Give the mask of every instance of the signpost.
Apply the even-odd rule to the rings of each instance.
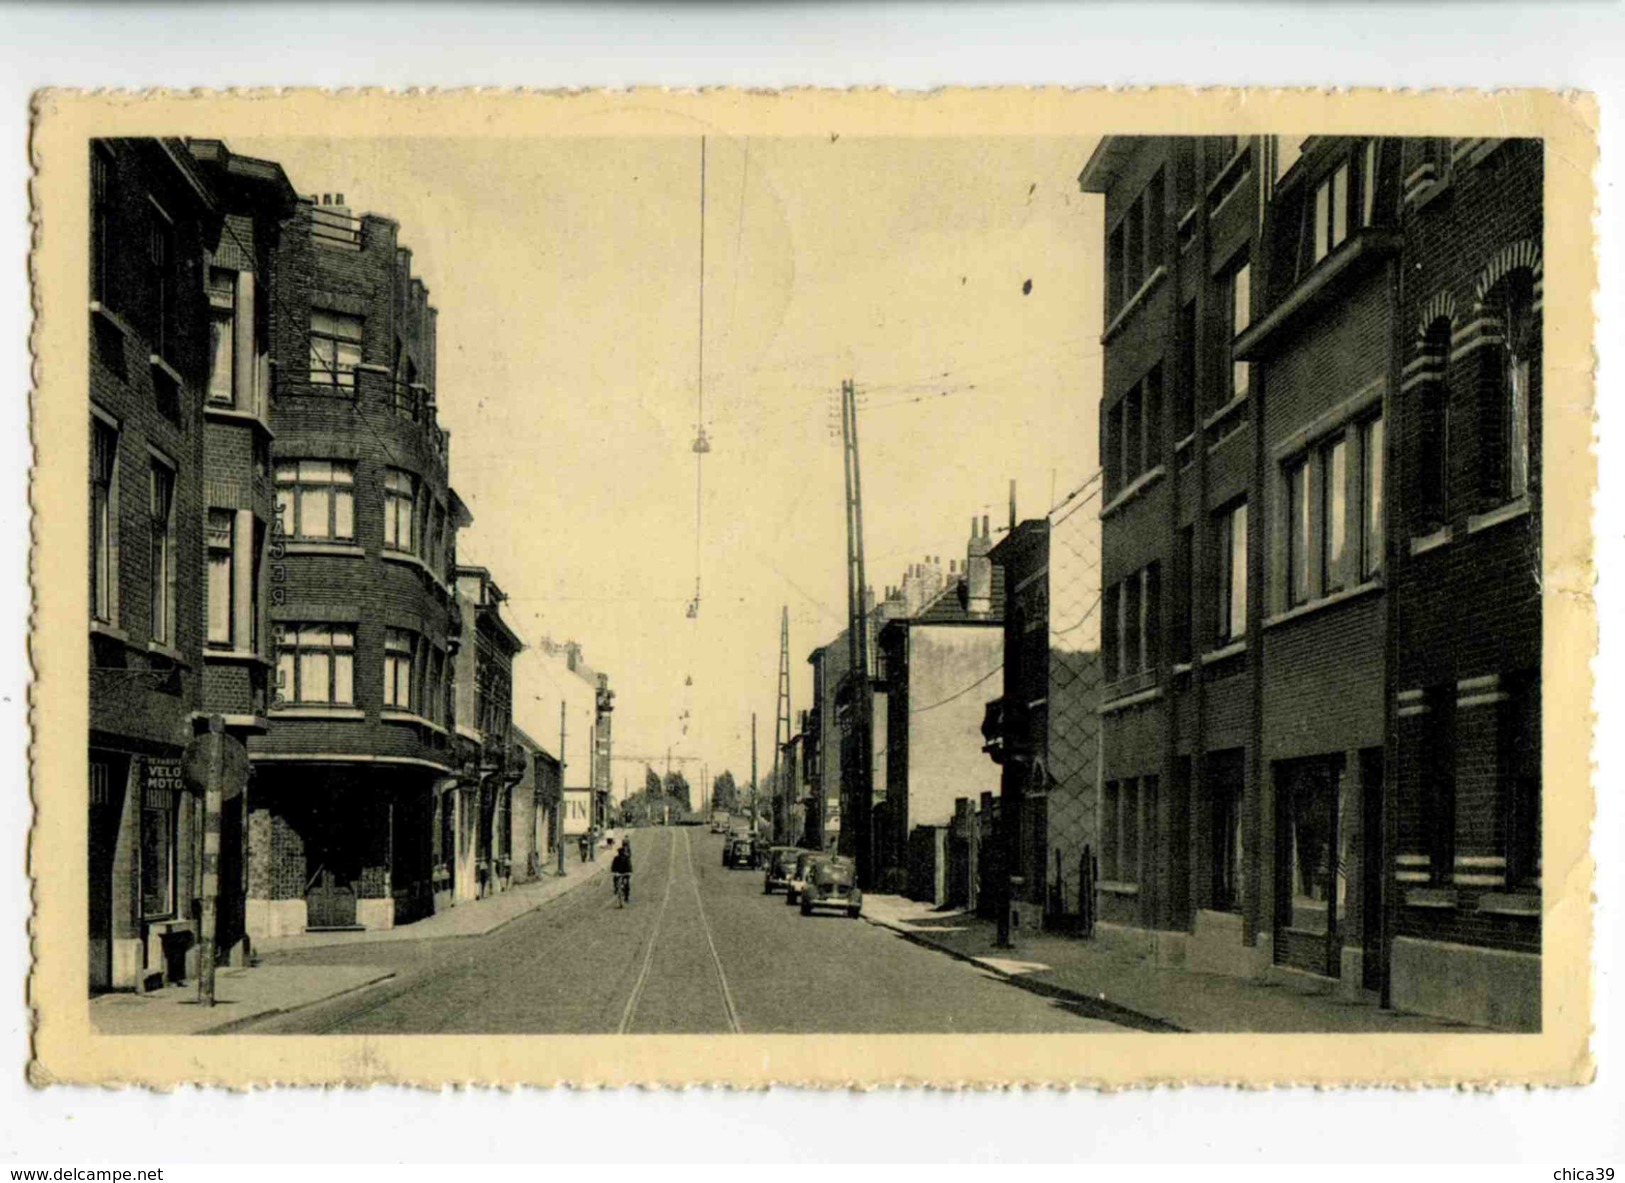
[[[223,716],[213,715],[208,718],[208,730],[200,734],[188,745],[184,757],[186,779],[191,785],[202,789],[204,797],[203,845],[198,1000],[201,1005],[213,1007],[215,1000],[216,938],[218,924],[221,818],[224,801],[240,795],[246,787],[248,762],[246,750],[240,741],[225,733]]]

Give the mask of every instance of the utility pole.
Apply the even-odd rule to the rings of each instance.
[[[757,774],[757,720],[756,713],[752,711],[751,720],[751,777],[750,808],[751,834],[755,834],[758,827]]]
[[[565,779],[566,764],[565,753],[566,731],[566,704],[561,700],[560,706],[559,775],[557,815],[557,824],[555,837],[556,847],[556,874],[562,878],[565,874],[565,848],[564,837],[566,802],[565,797]]]
[[[843,458],[845,471],[849,618],[849,676],[855,689],[852,717],[853,738],[858,757],[853,768],[851,802],[843,811],[843,826],[852,825],[860,884],[874,889],[877,879],[871,830],[873,801],[872,694],[870,675],[866,577],[864,559],[861,483],[855,383],[849,378],[842,385]]]
[[[788,747],[791,733],[788,608],[786,604],[781,610],[781,631],[779,652],[777,713],[775,726],[774,779],[775,798],[778,803],[775,813],[776,830],[774,839],[781,844],[788,843],[792,825],[790,814],[791,803],[785,785],[785,766],[782,755]]]

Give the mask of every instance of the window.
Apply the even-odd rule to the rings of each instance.
[[[438,500],[431,506],[429,532],[427,543],[426,558],[436,575],[443,576],[445,568],[445,544],[446,512],[444,507]]]
[[[1115,584],[1105,589],[1103,596],[1103,659],[1105,678],[1108,683],[1118,680],[1122,673],[1122,658],[1119,647],[1119,639],[1122,635],[1121,608],[1122,602],[1121,585]]]
[[[1346,162],[1337,166],[1333,173],[1317,186],[1314,196],[1312,232],[1312,260],[1318,263],[1345,241],[1348,232],[1349,166]]]
[[[408,553],[417,553],[414,542],[417,505],[417,483],[414,475],[401,469],[387,469],[385,473],[384,506],[384,543],[387,548]]]
[[[208,391],[208,401],[229,406],[235,403],[235,339],[236,273],[222,268],[211,268],[208,293],[210,305],[211,357]]]
[[[277,704],[319,704],[354,705],[354,625],[303,624],[283,626],[277,641]]]
[[[425,694],[425,704],[421,713],[435,722],[443,725],[448,722],[445,679],[446,671],[445,654],[437,647],[430,647],[428,655],[428,679]]]
[[[1143,590],[1141,575],[1137,573],[1124,581],[1121,603],[1122,634],[1120,644],[1120,659],[1124,676],[1134,674],[1143,670],[1143,651],[1142,629],[1144,617]]]
[[[414,686],[418,646],[418,637],[405,629],[386,629],[384,665],[384,706],[409,711],[414,709]]]
[[[1308,602],[1312,596],[1312,523],[1311,470],[1307,456],[1288,467],[1287,476],[1288,500],[1288,525],[1287,538],[1288,560],[1288,604],[1293,607]]]
[[[1101,819],[1101,876],[1108,882],[1137,882],[1139,877],[1139,783],[1135,778],[1106,782]]]
[[[1120,309],[1126,299],[1125,288],[1125,271],[1124,248],[1125,225],[1121,223],[1109,235],[1107,247],[1107,301],[1108,317]]]
[[[92,145],[90,165],[91,215],[91,273],[90,290],[91,298],[108,307],[113,305],[111,286],[111,248],[110,227],[111,207],[110,180],[112,169],[112,160],[108,149],[99,142]]]
[[[1346,586],[1345,564],[1347,553],[1347,442],[1345,437],[1339,436],[1323,447],[1321,455],[1321,522],[1323,589],[1328,594]]]
[[[1502,750],[1507,836],[1507,885],[1515,887],[1539,886],[1541,871],[1541,748],[1540,687],[1538,670],[1524,670],[1502,679],[1508,696],[1501,706],[1503,717],[1499,732]]]
[[[143,786],[140,851],[141,912],[144,919],[166,918],[175,914],[175,851],[177,827],[176,794],[174,788],[149,784]]]
[[[149,258],[153,304],[150,308],[153,350],[161,357],[167,357],[172,342],[170,338],[171,320],[175,314],[175,234],[173,224],[168,215],[149,198]]]
[[[1156,466],[1163,461],[1162,417],[1163,394],[1161,366],[1153,367],[1142,381],[1142,410],[1144,426],[1144,446],[1143,465],[1147,470]]]
[[[1532,281],[1527,270],[1514,273],[1505,281],[1500,309],[1504,333],[1501,363],[1502,392],[1500,433],[1505,445],[1501,476],[1502,490],[1508,501],[1525,496],[1529,488],[1529,444],[1531,359],[1535,342]]]
[[[1217,640],[1222,643],[1243,637],[1246,633],[1247,603],[1247,506],[1244,500],[1217,514],[1218,588]]]
[[[1126,486],[1144,471],[1143,453],[1142,387],[1136,384],[1123,399],[1122,406],[1123,425],[1121,433],[1122,445],[1122,477]]]
[[[175,470],[154,457],[150,471],[149,497],[150,525],[150,571],[151,639],[160,644],[173,645],[175,638],[175,563],[176,551],[174,495],[175,489]]]
[[[311,313],[310,348],[310,383],[354,389],[355,371],[361,360],[361,346],[363,335],[363,322],[360,317],[314,308]]]
[[[1279,895],[1279,918],[1287,928],[1323,935],[1329,931],[1334,900],[1339,903],[1340,888],[1345,881],[1338,855],[1339,807],[1343,781],[1341,756],[1288,762],[1281,766],[1277,792],[1282,873],[1287,881]]]
[[[90,580],[90,602],[92,619],[112,625],[115,617],[117,562],[115,541],[118,429],[94,415],[91,421],[90,521],[91,545]]]
[[[276,472],[279,523],[285,536],[296,539],[319,540],[323,539],[354,540],[354,466],[352,462],[319,460],[278,461]]]
[[[1231,342],[1250,326],[1250,302],[1251,292],[1250,263],[1244,263],[1231,273],[1229,280],[1230,332]],[[1248,362],[1232,359],[1232,397],[1240,398],[1248,392],[1250,371]]]
[[[206,526],[208,563],[207,580],[207,643],[212,646],[230,647],[233,640],[233,618],[234,598],[233,561],[235,526],[235,515],[230,509],[209,509]]]
[[[1238,749],[1210,753],[1205,760],[1205,778],[1209,800],[1209,857],[1211,906],[1216,911],[1238,912],[1242,907],[1241,869],[1244,864],[1242,811],[1244,784],[1244,753]]]
[[[1176,592],[1177,598],[1173,623],[1172,660],[1177,663],[1189,663],[1192,659],[1195,601],[1195,528],[1188,526],[1180,529],[1176,557]]]
[[[1448,684],[1427,688],[1424,698],[1426,709],[1424,716],[1428,724],[1421,751],[1417,753],[1418,783],[1423,827],[1433,882],[1444,885],[1452,882],[1454,870],[1454,846],[1456,819],[1456,773],[1454,756],[1456,741],[1456,686]]]
[[[1360,504],[1361,564],[1361,578],[1368,580],[1380,573],[1384,560],[1384,421],[1380,416],[1365,421],[1360,427],[1361,485]]]
[[[1140,669],[1147,671],[1155,669],[1160,655],[1160,628],[1161,610],[1160,563],[1152,562],[1139,573],[1142,585],[1140,635],[1141,640]]]

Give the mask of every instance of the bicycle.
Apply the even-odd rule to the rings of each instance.
[[[631,873],[612,873],[612,887],[616,899],[617,907],[625,907],[629,905],[630,886]]]

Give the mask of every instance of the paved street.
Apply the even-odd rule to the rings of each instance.
[[[972,965],[910,943],[888,930],[836,914],[803,917],[779,895],[763,895],[761,873],[721,867],[721,838],[691,827],[633,831],[637,871],[631,908],[615,909],[606,879],[593,881],[484,936],[282,951],[266,958],[274,966],[365,966],[394,971],[396,976],[377,986],[251,1026],[253,1033],[574,1033],[1090,1032],[1122,1029],[1005,983]]]

